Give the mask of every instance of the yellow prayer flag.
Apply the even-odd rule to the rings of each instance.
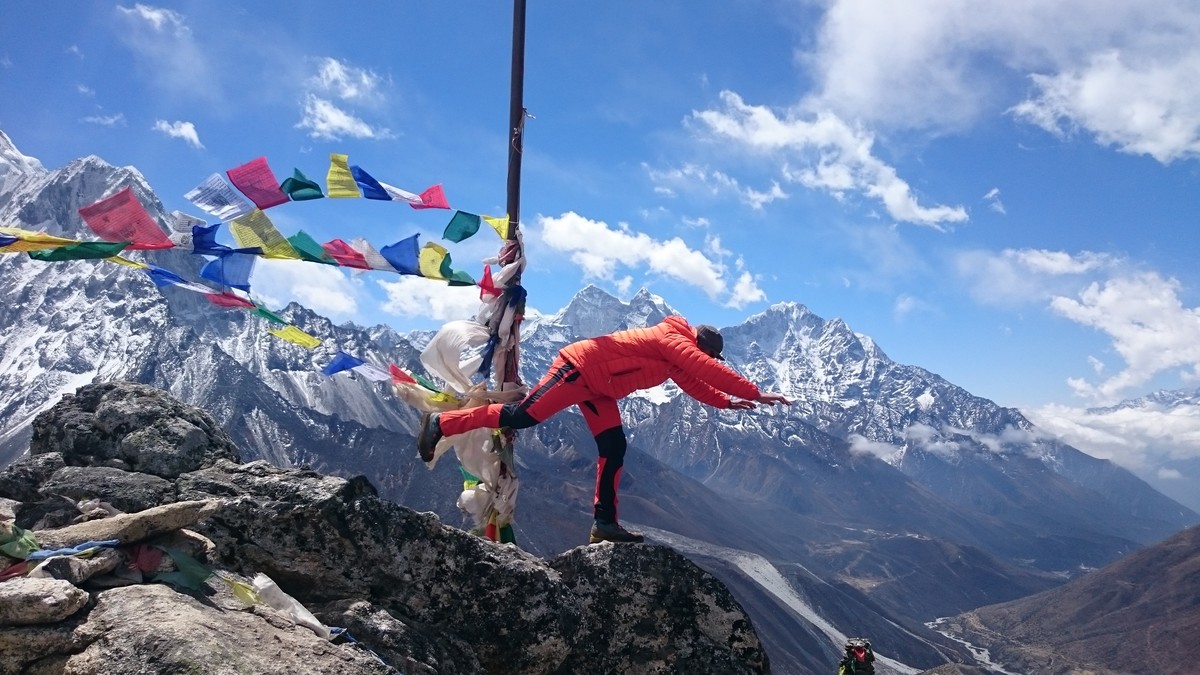
[[[504,240],[508,239],[510,220],[507,214],[501,217],[496,217],[482,216],[482,219],[490,225],[499,235]]]
[[[441,272],[441,266],[448,252],[445,248],[433,242],[429,242],[419,251],[418,266],[421,276],[432,279],[447,279]]]
[[[274,226],[263,211],[256,209],[250,213],[235,219],[230,224],[230,230],[239,247],[247,248],[258,247],[262,249],[264,258],[273,259],[290,259],[297,260],[302,259],[300,255]]]
[[[111,256],[113,257],[105,258],[104,260],[136,269],[148,269],[148,266],[142,262],[136,261],[119,256]]]
[[[446,392],[439,392],[428,397],[428,400],[435,403],[450,403],[456,405],[461,405],[462,401],[457,397]]]
[[[348,154],[330,153],[330,164],[327,174],[327,196],[331,198],[357,198],[361,197],[360,189],[352,174],[348,164]]]
[[[0,248],[0,252],[8,253],[36,251],[53,249],[80,243],[81,241],[57,237],[20,228],[0,227],[0,234],[16,237],[18,241],[9,244]]]
[[[268,330],[270,334],[308,349],[312,349],[316,347],[320,344],[320,340],[306,333],[292,325],[289,325],[283,328]]]

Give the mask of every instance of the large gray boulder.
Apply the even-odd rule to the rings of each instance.
[[[183,473],[212,465],[218,458],[240,462],[240,453],[230,437],[208,413],[179,401],[155,387],[128,382],[111,382],[83,386],[34,419],[30,455],[61,452],[66,465],[76,466],[110,466],[172,479]]]
[[[640,672],[766,673],[770,665],[746,614],[716,579],[668,547],[601,544],[571,551],[548,562],[512,546],[484,540],[382,498],[365,478],[333,477],[302,469],[281,469],[262,461],[240,464],[237,449],[205,414],[140,384],[86,386],[38,418],[30,456],[0,474],[0,495],[11,512],[87,496],[129,506],[130,512],[33,532],[43,548],[69,547],[87,540],[119,539],[124,545],[90,565],[71,559],[55,563],[46,598],[61,590],[71,602],[45,601],[59,610],[50,623],[0,630],[0,673],[149,674],[186,673],[311,673],[530,674]],[[212,573],[200,588],[136,583],[141,576],[124,574],[152,543],[187,553]],[[288,613],[233,596],[229,584],[254,578],[261,572],[326,625],[345,629],[337,643],[294,624]],[[147,577],[181,583],[180,573],[163,577],[157,568]],[[108,573],[114,555],[124,556]]]

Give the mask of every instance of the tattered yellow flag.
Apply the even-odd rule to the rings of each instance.
[[[316,347],[320,344],[320,340],[291,325],[282,328],[269,330],[270,334],[308,349],[312,349]]]
[[[361,198],[360,189],[348,165],[348,154],[330,153],[330,164],[327,174],[327,196],[331,198]]]
[[[17,240],[0,247],[0,252],[10,253],[15,252],[26,252],[53,249],[75,244],[82,243],[76,240],[61,238],[20,228],[0,227],[0,234],[8,235],[4,241],[14,238]]]
[[[144,263],[119,256],[113,256],[104,259],[104,260],[136,269],[146,269],[149,267]]]
[[[429,242],[420,250],[418,260],[418,266],[421,276],[432,279],[447,279],[440,269],[448,253],[447,249],[433,242]]]
[[[508,240],[510,218],[507,214],[501,217],[496,217],[482,216],[482,219],[490,225],[499,235],[504,240]]]
[[[239,247],[246,248],[258,247],[262,249],[264,258],[273,259],[289,259],[298,260],[302,257],[290,244],[276,228],[263,211],[256,209],[250,213],[233,220],[230,224],[230,230]]]

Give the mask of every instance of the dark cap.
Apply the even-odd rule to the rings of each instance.
[[[705,323],[696,327],[697,339],[697,345],[718,360],[725,360],[721,355],[723,348],[723,338],[719,331],[714,327]]]

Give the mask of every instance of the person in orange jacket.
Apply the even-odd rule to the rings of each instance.
[[[617,491],[627,444],[617,401],[635,391],[659,385],[670,379],[695,400],[720,409],[749,410],[760,404],[792,404],[780,394],[761,393],[758,387],[722,363],[723,338],[717,329],[707,325],[691,326],[682,316],[670,316],[656,326],[622,331],[573,343],[563,347],[547,373],[519,403],[494,404],[424,415],[417,438],[418,451],[425,462],[432,460],[436,443],[444,436],[451,436],[482,428],[528,428],[573,405],[577,405],[597,443],[598,455],[593,521],[589,541],[642,542],[643,536],[620,527],[617,515]]]

